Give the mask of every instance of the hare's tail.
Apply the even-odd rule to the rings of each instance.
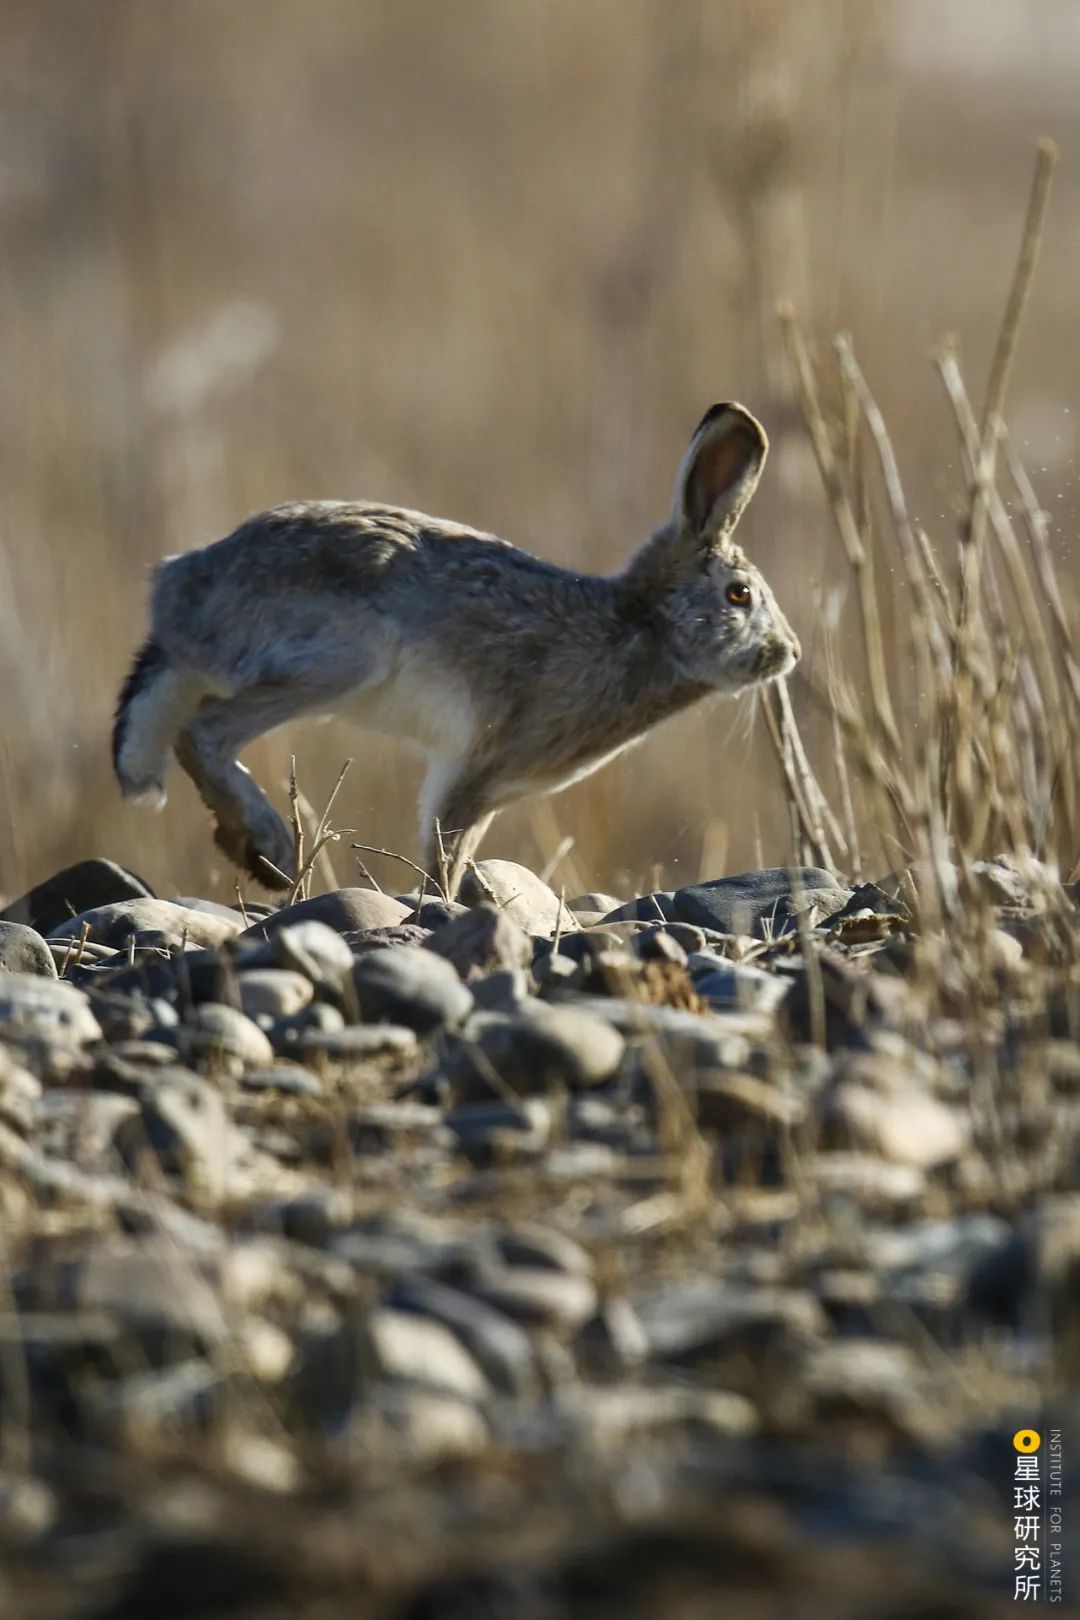
[[[177,668],[160,645],[151,637],[141,646],[119,695],[112,733],[112,753],[114,769],[124,797],[162,808],[166,800],[164,778],[168,756],[181,726],[197,706],[198,698],[189,672]]]

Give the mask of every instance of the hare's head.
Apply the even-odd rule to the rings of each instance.
[[[767,437],[758,421],[739,404],[714,404],[697,428],[678,475],[672,517],[664,532],[666,558],[664,608],[677,633],[680,664],[689,678],[721,691],[733,692],[791,671],[800,656],[799,642],[763,576],[734,543],[733,532],[758,483],[768,451]]]

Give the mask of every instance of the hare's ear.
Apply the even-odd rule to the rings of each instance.
[[[735,527],[760,478],[768,450],[768,440],[760,423],[738,403],[725,403],[712,406],[696,430],[677,478],[673,517],[681,532],[706,551],[721,548]]]

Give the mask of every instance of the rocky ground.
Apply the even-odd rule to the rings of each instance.
[[[629,900],[597,894],[562,899],[524,867],[490,860],[471,873],[459,905],[350,887],[274,910],[155,898],[132,873],[91,860],[10,905],[0,921],[0,1612],[25,1620],[393,1616],[397,1620],[701,1620],[711,1615],[978,1616],[1013,1612],[1012,1432],[1073,1425],[1080,1330],[1080,993],[1075,892],[1003,862],[980,868],[979,978],[953,970],[949,924],[927,950],[917,870],[850,891],[820,870],[768,870]]]

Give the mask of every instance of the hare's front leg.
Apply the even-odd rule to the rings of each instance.
[[[497,810],[493,773],[487,768],[465,761],[440,758],[432,762],[421,793],[420,814],[426,870],[434,875],[439,870],[439,836],[447,856],[447,899],[456,896],[467,864]]]

